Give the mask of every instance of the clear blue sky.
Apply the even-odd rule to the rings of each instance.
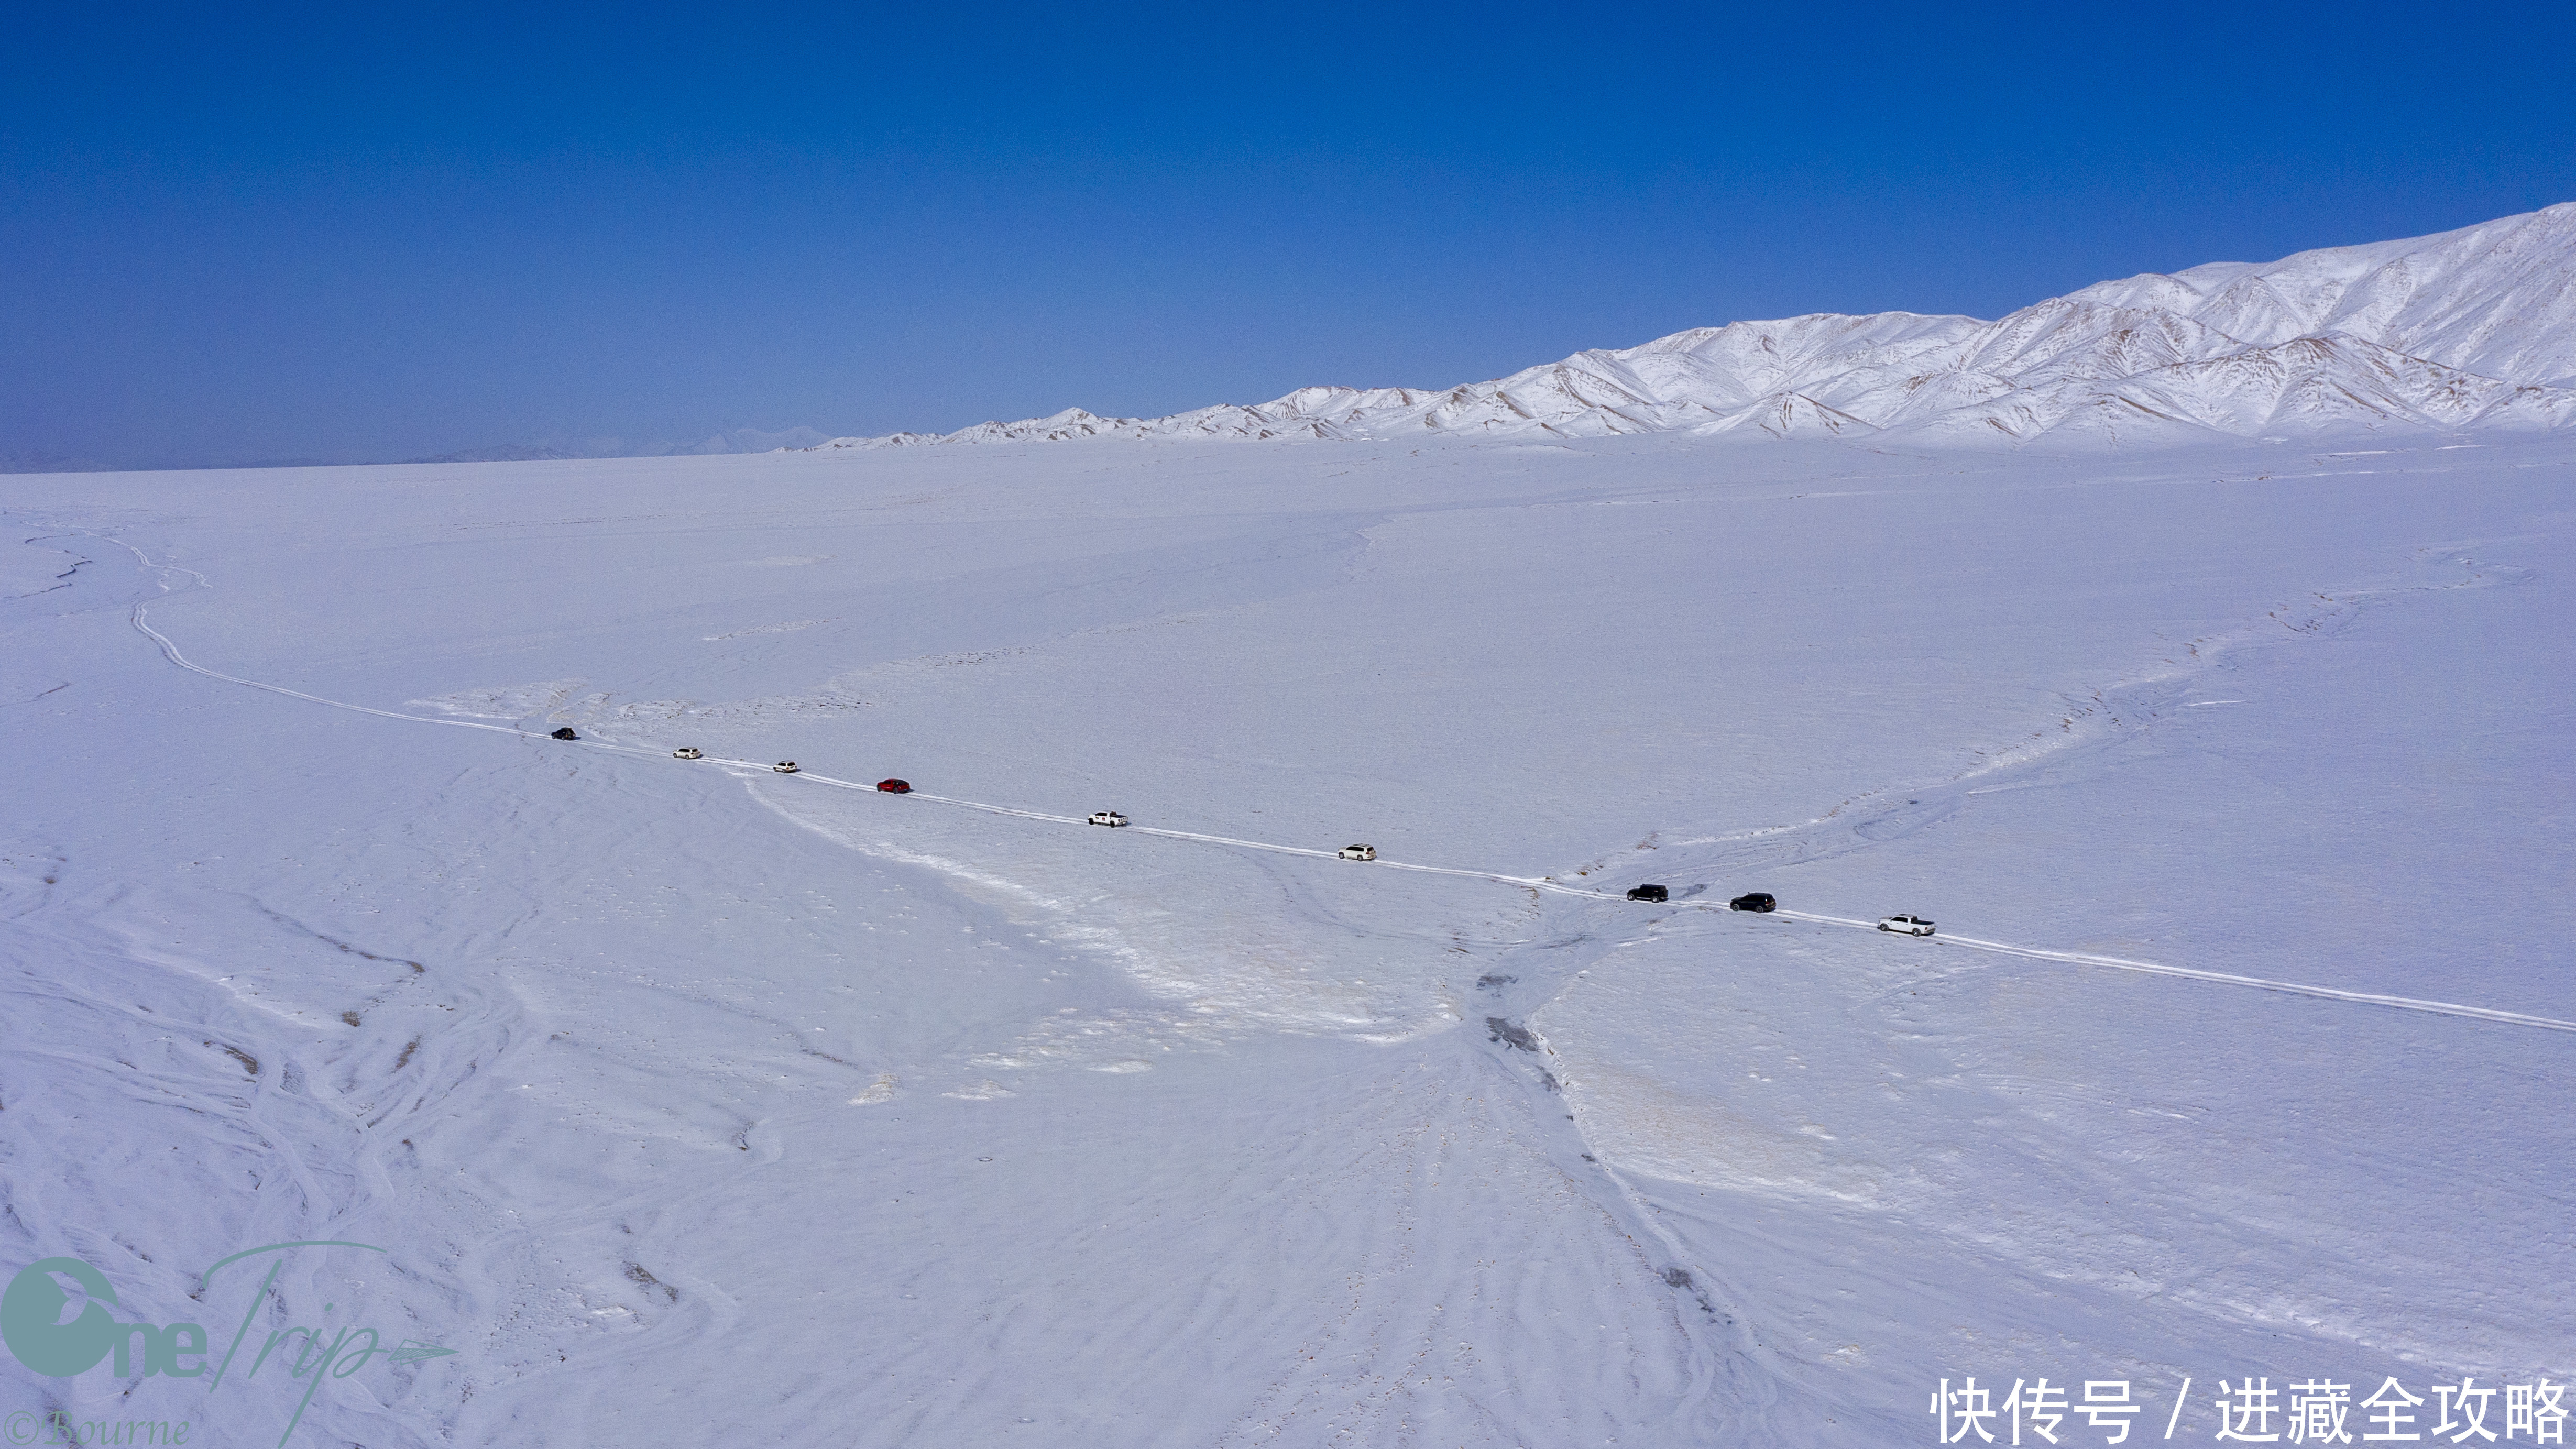
[[[723,428],[942,429],[1076,406],[1129,415],[1272,397],[1303,383],[1446,385],[1696,325],[1814,311],[2000,312],[2104,277],[2430,232],[2576,197],[2576,6],[1427,6],[993,7],[19,7],[0,60],[0,453],[38,450],[131,465],[295,456],[369,460],[537,438],[696,439]]]

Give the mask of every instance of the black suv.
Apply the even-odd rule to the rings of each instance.
[[[1652,902],[1659,903],[1666,902],[1669,897],[1668,887],[1658,884],[1647,884],[1632,888],[1627,893],[1627,898],[1632,901]]]
[[[1730,910],[1767,913],[1776,909],[1776,898],[1768,893],[1755,892],[1741,895],[1732,899],[1729,903]]]

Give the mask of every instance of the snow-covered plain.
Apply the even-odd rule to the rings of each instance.
[[[370,1243],[299,1257],[265,1313],[456,1349],[323,1385],[296,1443],[1307,1446],[1928,1443],[1937,1381],[2132,1379],[2157,1431],[2188,1374],[2179,1438],[2208,1439],[2217,1379],[2520,1383],[2576,1373],[2570,1151],[2570,780],[2576,445],[2501,431],[2155,449],[1972,451],[1685,435],[1536,442],[1115,443],[13,480],[0,567],[0,707],[13,763],[0,848],[0,1267],[59,1253],[97,1264],[139,1319],[231,1324],[245,1299],[188,1296],[223,1254],[290,1238]],[[0,1408],[197,1420],[197,1443],[276,1443],[303,1383],[38,1378],[0,1358]],[[2538,1018],[2483,1019],[1964,947],[1954,936]],[[1934,917],[1935,939],[1707,908],[1752,889],[1817,918]],[[1373,842],[1377,865],[1144,833],[1145,827],[1317,850]],[[679,745],[808,774],[670,759]],[[1060,823],[1112,807],[1140,829]],[[839,789],[897,774],[921,794]]]

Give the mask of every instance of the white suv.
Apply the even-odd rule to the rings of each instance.
[[[1932,921],[1909,915],[1896,915],[1881,920],[1876,928],[1881,931],[1901,933],[1921,937],[1928,937],[1935,934],[1935,926]]]

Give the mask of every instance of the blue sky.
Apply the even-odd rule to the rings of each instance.
[[[1823,310],[1997,313],[2105,277],[2437,231],[2576,197],[2576,10],[2568,7],[1585,7],[1496,4],[1412,7],[724,9],[20,8],[0,61],[0,445],[133,466],[274,458],[388,459],[510,441],[692,440],[722,429],[929,430],[1079,407],[1129,415],[1272,397],[1304,383],[1444,385],[1697,325]]]

